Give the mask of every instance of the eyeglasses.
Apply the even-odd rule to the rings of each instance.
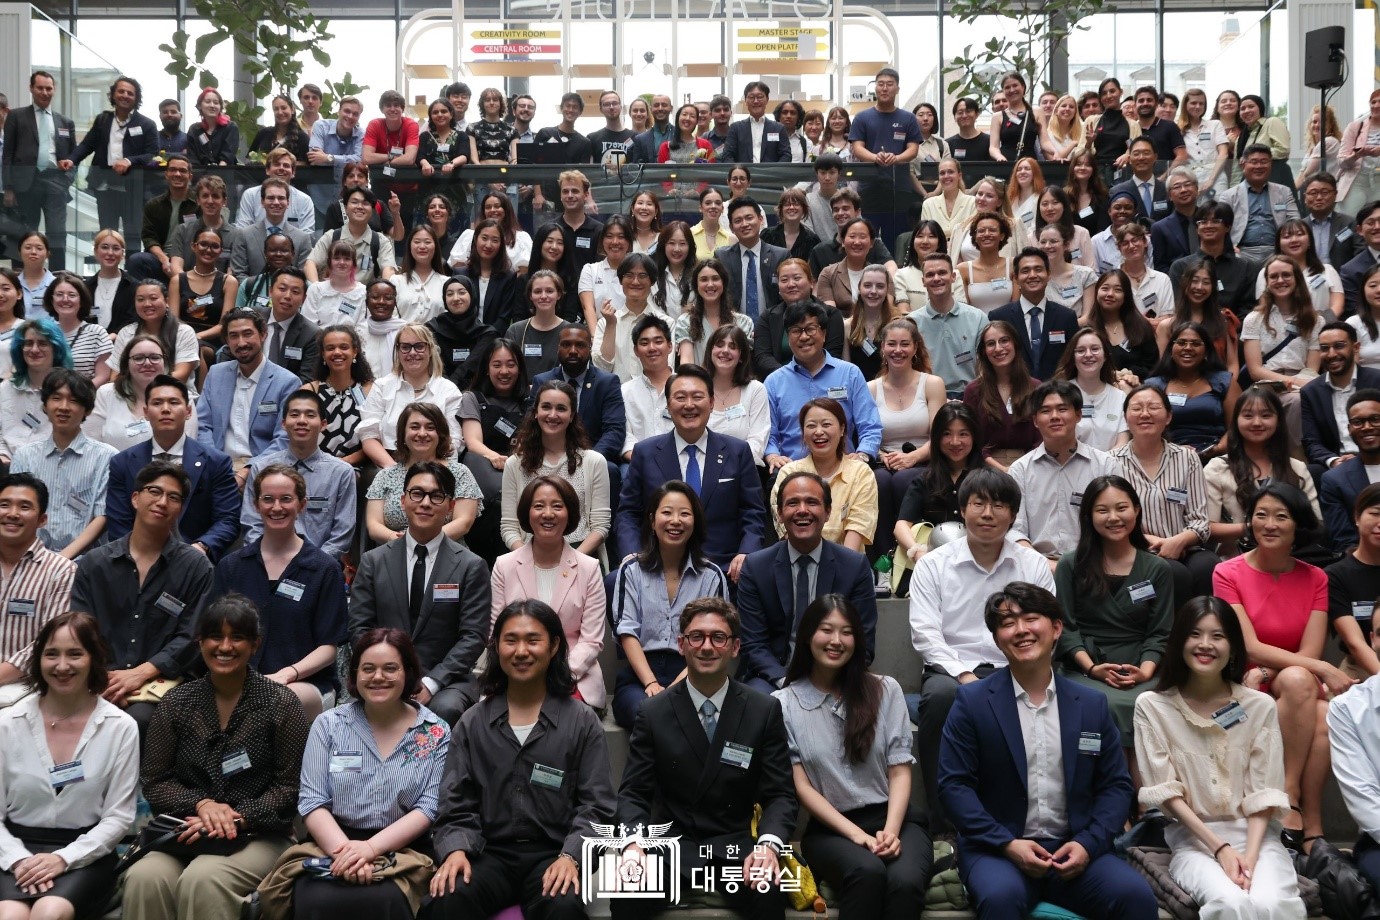
[[[631,271],[633,272],[628,272],[623,276],[623,280],[632,280],[646,282],[651,281],[651,277],[647,272]]]
[[[817,323],[812,323],[793,327],[787,330],[788,334],[794,337],[814,336],[822,331],[822,327]]]
[[[1010,505],[1006,502],[975,498],[970,498],[967,504],[967,508],[974,511],[981,511],[990,510],[995,513],[1000,513],[1010,510]]]
[[[158,364],[163,362],[163,356],[160,354],[142,354],[140,355],[130,355],[129,359],[130,363],[144,365]]]
[[[53,344],[46,340],[25,340],[22,345],[23,350],[35,350],[40,351],[45,350],[49,350],[53,348]]]
[[[156,485],[149,485],[140,490],[148,495],[152,500],[156,502],[161,499],[165,498],[172,504],[181,505],[184,501],[184,496],[181,492],[168,491]]]
[[[410,343],[398,342],[397,347],[400,353],[423,353],[429,350],[429,345],[424,342],[418,342]]]
[[[689,645],[694,648],[700,648],[707,642],[716,650],[724,650],[733,637],[726,633],[720,632],[707,633],[702,631],[695,631],[683,634],[681,638]]]
[[[1350,418],[1348,421],[1349,426],[1357,429],[1372,428],[1380,428],[1380,415],[1366,416],[1368,417]]]
[[[1195,349],[1204,348],[1205,344],[1200,340],[1192,340],[1177,338],[1172,341],[1173,347]]]
[[[449,497],[446,492],[440,490],[428,491],[418,488],[412,488],[405,491],[405,495],[415,504],[429,503],[433,505],[440,505],[447,501]]]
[[[282,505],[288,507],[297,504],[299,500],[295,495],[274,496],[266,495],[261,495],[258,499],[258,503],[271,507],[278,505]]]
[[[359,666],[359,674],[366,676],[372,676],[379,672],[388,677],[395,677],[404,670],[401,665],[394,663],[388,663],[381,666],[377,666],[371,663],[366,663]]]

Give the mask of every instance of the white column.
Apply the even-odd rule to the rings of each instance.
[[[27,88],[31,64],[31,6],[26,3],[0,3],[0,88],[5,86],[11,108],[29,104]]]
[[[1306,152],[1307,121],[1312,108],[1320,102],[1320,91],[1304,85],[1305,36],[1312,30],[1329,26],[1343,26],[1346,30],[1345,48],[1353,78],[1359,62],[1362,74],[1369,73],[1368,63],[1357,59],[1354,37],[1354,3],[1343,0],[1291,0],[1287,5],[1288,49],[1288,125],[1294,144],[1293,157],[1302,157]],[[1333,106],[1338,122],[1343,128],[1358,114],[1352,111],[1352,84],[1350,79],[1339,90],[1329,91],[1329,105]],[[1329,162],[1329,171],[1335,172],[1335,167]]]

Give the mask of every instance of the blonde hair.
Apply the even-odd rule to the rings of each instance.
[[[123,247],[127,246],[124,236],[119,231],[109,228],[105,228],[97,232],[93,239],[92,244],[93,249],[106,239],[112,238],[116,241]]]
[[[404,332],[410,332],[428,346],[430,359],[429,364],[429,376],[433,378],[442,376],[444,367],[435,338],[431,331],[427,326],[417,323],[407,323],[400,328],[394,342],[394,352],[392,374],[399,377],[403,375],[400,344],[401,336]]]
[[[1079,144],[1083,142],[1084,133],[1082,120],[1078,114],[1077,100],[1071,95],[1066,94],[1058,98],[1051,114],[1048,129],[1052,135],[1057,135],[1065,141],[1072,141]],[[1066,100],[1074,104],[1074,114],[1065,134],[1064,128],[1057,123],[1057,110]]]

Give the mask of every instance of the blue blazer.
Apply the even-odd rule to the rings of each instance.
[[[762,163],[791,162],[791,154],[787,130],[781,124],[765,116],[758,161]],[[751,124],[750,118],[730,123],[720,162],[733,163],[753,163]]]
[[[184,542],[205,544],[212,560],[216,559],[238,538],[240,497],[230,457],[188,438],[184,446],[183,467],[190,479],[190,493],[185,499],[179,522],[179,533]],[[106,501],[107,539],[112,540],[125,536],[132,530],[134,514],[131,502],[136,476],[152,459],[154,442],[150,439],[118,453],[111,460]]]
[[[656,164],[658,160],[658,150],[652,130],[648,129],[635,135],[632,140],[628,153],[630,162]]]
[[[1191,247],[1183,221],[1177,212],[1172,212],[1165,217],[1154,222],[1151,228],[1151,244],[1154,257],[1154,269],[1168,274],[1170,266],[1176,259],[1190,255],[1195,251],[1196,247]]]
[[[755,676],[774,684],[785,675],[790,640],[797,626],[793,614],[794,579],[786,540],[748,555],[740,572],[737,598],[741,624],[743,664],[737,678],[744,681]],[[814,596],[836,593],[845,595],[858,610],[864,626],[866,654],[869,664],[874,656],[877,611],[874,579],[865,555],[824,540]]]
[[[626,412],[621,390],[621,384],[617,375],[600,370],[591,363],[585,373],[583,391],[579,396],[579,412],[586,431],[593,443],[592,449],[614,463],[621,462],[626,430]],[[529,409],[538,386],[547,380],[564,380],[560,366],[534,376],[527,403]]]
[[[298,375],[264,359],[263,369],[250,406],[249,447],[253,458],[269,450],[286,449],[287,440],[280,424],[285,400],[302,385]],[[223,451],[232,408],[239,366],[237,361],[227,361],[212,366],[207,374],[197,408],[198,422],[198,442],[216,451]]]
[[[1033,377],[1043,381],[1053,378],[1064,349],[1079,327],[1077,316],[1072,309],[1047,299],[1041,326],[1043,346],[1039,366],[1035,366],[1032,356],[1029,329],[1019,299],[994,310],[989,314],[989,321],[1003,320],[1015,327],[1020,344],[1021,356]],[[1052,332],[1063,332],[1063,342],[1051,343],[1050,338]]]
[[[1327,532],[1336,551],[1343,552],[1358,544],[1358,534],[1353,517],[1353,509],[1356,498],[1370,483],[1363,463],[1359,456],[1337,465],[1323,474],[1319,490],[1319,499]]]
[[[1308,462],[1325,468],[1328,460],[1341,454],[1341,434],[1337,426],[1332,406],[1332,389],[1324,372],[1301,388],[1300,393],[1302,416],[1302,442]],[[1380,370],[1358,365],[1354,369],[1354,382],[1357,389],[1380,388]]]
[[[1344,313],[1348,316],[1359,312],[1361,301],[1361,282],[1364,275],[1376,262],[1367,246],[1363,242],[1358,244],[1360,250],[1352,259],[1337,268],[1344,288]]]
[[[959,836],[960,853],[999,853],[1006,844],[1023,836],[1028,802],[1027,762],[1012,676],[1004,667],[983,680],[960,686],[943,730],[939,755],[938,786],[943,806]],[[1115,836],[1121,832],[1133,799],[1133,788],[1121,748],[1121,740],[1103,693],[1055,676],[1070,838],[1080,843],[1093,861],[1110,852]],[[1083,741],[1096,741],[1098,751],[1079,750]]]
[[[738,553],[752,554],[762,547],[767,526],[767,515],[760,482],[750,448],[745,441],[710,431],[708,435],[707,457],[701,458],[701,502],[704,508],[706,523],[705,556],[725,570]],[[634,446],[629,467],[623,477],[615,524],[619,545],[630,550],[640,545],[641,526],[655,491],[666,481],[682,479],[674,432],[643,440]]]

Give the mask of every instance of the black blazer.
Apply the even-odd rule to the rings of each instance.
[[[518,315],[521,286],[515,273],[511,271],[491,276],[482,305],[480,321],[502,335],[513,322],[528,317],[524,315]],[[473,280],[477,292],[479,289],[479,277],[467,267],[464,272]]]
[[[37,126],[34,105],[13,109],[4,125],[4,146],[2,166],[4,188],[19,193],[27,192],[36,178],[33,167],[37,164],[38,148]],[[74,126],[73,121],[50,109],[54,133],[54,161],[60,161],[71,158],[75,145]],[[68,184],[74,179],[74,170],[61,173]]]
[[[762,313],[754,328],[753,354],[752,358],[754,371],[759,380],[765,380],[767,375],[792,360],[793,356],[786,341],[785,318],[786,304],[779,302]],[[828,317],[827,321],[825,347],[827,352],[837,358],[842,359],[845,337],[842,313],[835,307],[815,301],[825,308]]]
[[[722,854],[721,846],[738,845],[746,853],[755,841],[750,832],[754,803],[763,806],[757,834],[773,834],[783,841],[791,840],[798,812],[783,716],[776,700],[730,679],[713,740],[707,739],[685,680],[644,702],[636,716],[618,798],[617,820],[628,827],[673,821],[673,832],[699,843],[710,843]],[[746,769],[723,760],[724,745],[730,742],[752,752]],[[682,864],[702,865],[698,846],[682,847]]]
[[[1302,418],[1302,442],[1308,462],[1326,468],[1328,461],[1341,454],[1341,439],[1332,407],[1332,390],[1325,372],[1306,384],[1300,391]],[[1357,389],[1380,388],[1380,370],[1364,367],[1358,364],[1354,369],[1353,381]]]
[[[158,126],[147,116],[133,112],[126,129],[123,149],[125,158],[138,167],[146,167],[158,153]],[[97,168],[108,168],[109,137],[115,114],[111,111],[105,111],[98,114],[82,141],[72,153],[71,158],[75,163],[80,163],[88,156],[93,156],[92,165]],[[131,135],[131,129],[138,129],[139,134]]]
[[[1197,247],[1191,246],[1183,220],[1177,212],[1173,212],[1154,222],[1151,228],[1151,247],[1153,251],[1155,270],[1167,273],[1174,260],[1193,254]]]
[[[779,123],[765,115],[758,160],[762,163],[781,162],[791,162],[788,131]],[[743,119],[729,125],[727,139],[718,161],[728,163],[753,163],[752,146],[751,119]]]
[[[299,314],[292,322],[283,340],[284,352],[282,360],[275,363],[298,376],[303,383],[314,380],[320,361],[319,326]],[[289,355],[289,349],[300,349],[300,354],[294,352],[295,357]],[[271,309],[266,317],[266,322],[273,322]]]
[[[1344,287],[1344,313],[1349,316],[1358,313],[1361,305],[1361,284],[1363,276],[1377,262],[1372,256],[1369,249],[1362,240],[1358,245],[1357,255],[1341,265],[1334,265],[1337,269]]]
[[[411,563],[407,556],[406,538],[399,538],[364,554],[352,585],[349,612],[349,628],[352,638],[373,627],[395,627],[410,634],[425,674],[444,689],[468,678],[484,647],[489,631],[491,597],[490,576],[487,567],[473,552],[448,538],[442,538],[416,623],[411,622],[408,599]],[[457,585],[456,600],[435,598],[437,585]]]
[[[759,316],[781,301],[776,279],[776,270],[780,263],[791,256],[785,248],[769,244],[764,240],[761,244],[761,252],[758,266],[765,302],[759,305]],[[740,245],[735,243],[715,249],[714,257],[722,261],[729,273],[729,287],[737,311],[746,313],[743,292],[742,276],[743,272]]]
[[[1077,316],[1071,309],[1053,301],[1045,300],[1045,314],[1042,318],[1042,351],[1039,366],[1035,367],[1032,356],[1029,329],[1019,301],[1014,301],[992,311],[988,316],[991,321],[1004,320],[1016,328],[1021,348],[1021,355],[1032,376],[1040,380],[1052,379],[1065,347],[1079,327]],[[1051,342],[1052,333],[1057,338],[1062,337],[1062,341]]]
[[[134,306],[134,284],[127,272],[121,269],[121,275],[112,305],[111,319],[106,331],[116,333],[125,326],[135,322],[136,318]],[[85,286],[94,298],[99,278],[99,271],[83,279]]]
[[[1109,192],[1109,200],[1120,191],[1129,192],[1134,200],[1136,208],[1136,217],[1149,220],[1153,222],[1167,216],[1172,209],[1172,205],[1169,200],[1165,183],[1157,177],[1154,181],[1152,198],[1153,210],[1151,214],[1146,214],[1137,181],[1132,179],[1113,185]]]

